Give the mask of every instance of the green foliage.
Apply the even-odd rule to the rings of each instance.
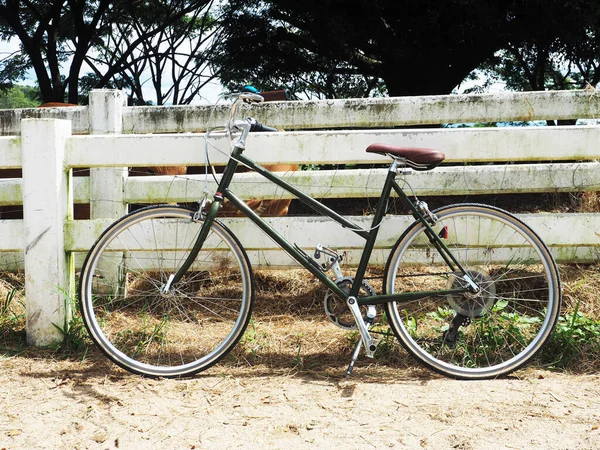
[[[3,284],[3,288],[0,294],[0,356],[5,355],[16,355],[21,353],[25,346],[25,307],[23,299],[23,285],[9,283]]]
[[[38,89],[26,86],[14,86],[0,91],[0,109],[30,108],[39,106],[40,102]]]
[[[65,327],[60,327],[54,323],[55,328],[60,331],[63,336],[63,341],[57,345],[55,349],[56,353],[68,356],[75,354],[81,354],[83,359],[86,357],[90,344],[86,329],[82,318],[78,312],[75,312],[71,318],[67,323]]]
[[[572,2],[519,0],[477,2],[464,0],[410,2],[406,0],[328,0],[316,3],[281,0],[236,0],[228,2],[226,28],[230,38],[220,43],[216,64],[223,68],[222,80],[229,88],[249,81],[263,89],[284,87],[318,97],[358,97],[382,95],[448,94],[477,68],[505,82],[510,89],[563,89],[600,81],[599,61],[600,37],[600,4],[595,0],[576,0]]]
[[[67,314],[67,318],[62,325],[52,324],[63,335],[63,340],[55,346],[55,353],[65,356],[69,356],[73,354],[83,354],[82,358],[85,359],[89,348],[90,342],[83,320],[76,306],[77,300],[70,296],[67,292],[62,289],[57,287],[62,294],[64,299],[64,306],[67,311],[72,311],[72,314]]]
[[[20,289],[17,288],[13,288],[8,290],[4,298],[0,298],[0,327],[4,328],[6,324],[12,325],[16,324],[24,318],[24,314],[14,312],[12,307],[16,300],[16,295]]]
[[[485,63],[481,67],[487,78],[504,82],[508,89],[520,91],[525,90],[564,90],[585,88],[588,83],[595,86],[600,80],[600,3],[590,0],[577,0],[570,2],[561,2],[557,0],[551,0],[541,5],[533,1],[524,2],[514,20],[514,29],[518,31],[510,42]]]
[[[391,95],[439,93],[447,93],[473,69],[500,47],[500,29],[506,21],[502,2],[477,2],[466,0],[412,2],[401,0],[385,0],[376,2],[361,0],[330,0],[318,3],[298,2],[287,0],[253,1],[229,1],[226,25],[229,38],[221,43],[217,61],[223,70],[222,81],[229,86],[249,80],[262,89],[279,87],[283,84],[296,91],[307,91],[321,97],[358,97],[378,95],[387,92]]]
[[[574,311],[561,315],[553,335],[543,351],[541,357],[542,362],[550,367],[565,369],[574,369],[578,364],[578,359],[584,356],[588,360],[598,360],[600,357],[600,320],[587,317],[579,311],[579,304],[577,304]]]

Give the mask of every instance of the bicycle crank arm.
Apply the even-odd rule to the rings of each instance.
[[[363,342],[361,337],[358,341],[354,351],[352,357],[351,361],[346,371],[346,377],[350,376],[354,368],[355,363],[358,358]],[[376,306],[369,304],[367,312],[367,318],[365,324],[368,331],[373,322],[377,314]],[[372,338],[372,345],[377,346],[377,342],[373,342]]]
[[[376,349],[376,343],[371,337],[368,331],[368,327],[363,318],[357,301],[355,297],[351,296],[347,298],[347,303],[352,313],[354,318],[361,336],[362,341],[365,346],[365,353],[367,357],[373,358],[373,355]]]

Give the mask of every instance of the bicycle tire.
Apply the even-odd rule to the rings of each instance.
[[[433,296],[400,303],[392,301],[386,305],[389,325],[406,350],[424,365],[441,374],[458,379],[483,379],[499,377],[520,368],[537,354],[551,335],[559,316],[561,300],[560,280],[556,264],[547,247],[531,228],[508,212],[491,206],[475,204],[457,204],[433,211],[439,220],[432,226],[469,275],[482,288],[478,294],[452,294]],[[465,280],[458,277],[459,273],[442,269],[448,267],[425,233],[425,225],[416,221],[406,230],[393,247],[385,268],[384,287],[387,293],[452,289],[465,286]]]
[[[186,377],[211,367],[224,357],[236,344],[243,334],[250,319],[254,300],[254,281],[251,266],[246,253],[237,238],[219,221],[214,221],[204,246],[184,276],[165,293],[161,290],[187,257],[203,222],[194,218],[194,211],[179,206],[163,205],[144,208],[128,214],[111,225],[98,239],[89,252],[82,268],[80,279],[80,305],[82,317],[91,338],[110,360],[130,372],[151,377]]]

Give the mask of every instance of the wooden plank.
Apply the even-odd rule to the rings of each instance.
[[[0,252],[22,251],[24,247],[23,220],[0,220],[0,236],[3,236],[0,240]]]
[[[69,182],[64,162],[64,150],[67,139],[71,136],[71,122],[67,120],[41,119],[26,119],[22,124],[23,158],[23,228],[26,272],[25,287],[27,293],[26,312],[28,318],[27,325],[27,340],[28,344],[44,346],[63,341],[64,334],[58,330],[54,324],[64,324],[70,321],[70,305],[65,301],[64,292],[70,293],[70,275],[67,256],[64,250],[65,222],[68,215]]]
[[[73,133],[79,134],[88,132],[89,124],[87,106],[76,106],[72,107],[34,108],[0,110],[0,136],[17,135],[21,133],[21,127],[20,123],[22,119],[35,118],[49,118],[71,120]]]
[[[526,164],[451,167],[443,166],[427,172],[415,172],[402,178],[418,196],[499,194],[518,193],[571,192],[600,191],[600,162],[580,162],[582,163]],[[333,171],[327,170],[303,171],[280,173],[283,178],[315,198],[349,198],[378,197],[388,169],[350,169]],[[186,202],[204,198],[205,175],[176,176],[128,177],[125,187],[125,200],[129,203]],[[242,198],[288,199],[294,197],[255,173],[241,173],[235,175],[231,188]],[[0,205],[17,205],[22,203],[21,179],[0,180]],[[74,177],[73,182],[75,203],[88,203],[90,196],[89,177]],[[216,183],[210,174],[207,180],[211,194],[216,188]]]
[[[588,230],[600,230],[600,213],[558,214],[541,213],[533,214],[516,215],[535,230],[549,247],[585,247],[600,246],[600,234]],[[318,217],[284,217],[264,219],[269,223],[282,235],[289,240],[310,251],[320,244],[340,249],[361,249],[365,241],[352,232],[339,226],[324,218]],[[65,250],[70,251],[86,251],[90,248],[102,231],[112,222],[106,218],[102,220],[68,221],[65,228]],[[247,219],[241,218],[222,219],[248,250],[271,250],[279,248],[274,242]],[[382,225],[376,246],[380,248],[389,248],[394,244],[403,231],[413,220],[407,216],[387,216]],[[360,227],[370,228],[371,216],[355,216],[349,218]]]
[[[387,127],[429,124],[452,123],[522,121],[554,119],[597,118],[600,114],[599,97],[588,91],[551,91],[547,92],[508,92],[489,94],[459,95],[304,101],[266,103],[250,110],[255,115],[272,126],[289,129],[306,129],[360,127]],[[147,133],[201,131],[213,126],[220,126],[227,120],[228,104],[217,105],[128,107],[123,110],[123,128],[125,133]],[[73,120],[73,133],[80,134],[87,133],[89,129],[87,106],[65,108],[35,108],[0,111],[0,135],[20,134],[20,122],[22,118],[56,118]]]
[[[562,127],[530,127],[474,129],[396,130],[338,131],[318,131],[254,134],[248,139],[246,154],[251,158],[263,164],[275,164],[283,162],[302,164],[350,164],[385,163],[390,158],[366,153],[365,149],[371,144],[377,142],[402,146],[434,148],[445,152],[447,163],[468,162],[559,161],[590,160],[600,159],[600,126],[566,126]],[[177,135],[75,136],[69,140],[67,151],[67,163],[71,167],[97,167],[193,165],[205,165],[204,136],[197,134]],[[229,153],[229,140],[221,134],[211,139],[212,148],[209,152],[210,163],[221,166],[227,161]]]
[[[12,178],[14,179],[0,179],[0,206],[9,205],[22,205],[22,179]],[[74,203],[89,203],[90,195],[90,187],[89,177],[73,177]]]
[[[265,103],[249,111],[270,125],[288,129],[304,129],[362,127],[387,127],[429,124],[452,123],[523,121],[553,119],[597,118],[600,114],[600,99],[591,91],[549,91],[545,92],[506,92],[490,94],[456,95],[359,99],[280,102]],[[123,128],[125,133],[148,133],[202,131],[209,126],[220,126],[227,120],[228,104],[218,105],[125,107],[123,111]],[[35,108],[0,111],[0,135],[19,134],[21,118],[56,118],[72,120],[74,134],[88,133],[89,126],[87,106],[65,108]]]
[[[254,269],[262,268],[269,269],[278,269],[301,268],[299,264],[283,251],[278,249],[267,249],[263,250],[250,250],[246,252]],[[600,258],[600,249],[595,246],[580,246],[576,247],[554,247],[550,249],[556,261],[561,264],[572,264],[579,263],[584,264],[597,263]],[[361,251],[354,249],[344,251],[344,261],[342,264],[342,270],[347,275],[354,275],[352,271],[358,264]],[[370,263],[372,266],[383,268],[389,255],[389,251],[385,249],[375,249],[372,255]],[[84,253],[75,253],[75,266],[77,270],[82,267],[86,254]],[[11,256],[10,262],[12,265],[6,267],[22,268],[22,259],[20,266],[18,256]],[[0,253],[0,263],[5,254]]]
[[[600,162],[582,163],[530,164],[448,167],[440,167],[428,172],[413,172],[400,178],[406,185],[407,192],[413,192],[420,196],[498,194],[534,192],[575,192],[600,190]],[[349,169],[345,170],[320,170],[280,173],[281,177],[314,198],[350,198],[379,197],[388,169]],[[190,175],[183,176],[129,177],[125,187],[125,200],[130,203],[187,202],[202,198],[205,184],[212,195],[217,185],[212,176]],[[290,199],[295,197],[255,173],[239,173],[234,176],[230,189],[243,199],[261,198],[266,199]]]
[[[18,252],[0,252],[0,272],[4,271],[9,272],[13,272],[22,271],[24,268],[24,255],[22,251]]]
[[[245,111],[246,115],[255,116],[264,123],[278,128],[291,129],[348,128],[357,127],[365,128],[405,126],[429,124],[525,121],[552,119],[596,118],[600,116],[600,97],[592,91],[547,91],[543,92],[505,92],[489,94],[454,95],[330,100],[274,102],[256,106]],[[124,108],[123,132],[132,133],[149,133],[202,131],[225,123],[229,114],[228,104],[221,105],[189,106],[134,107]]]
[[[9,169],[20,168],[22,163],[20,138],[13,136],[0,136],[0,168],[5,169]]]
[[[21,179],[10,179],[0,179],[0,206],[11,205],[22,205],[22,198]]]

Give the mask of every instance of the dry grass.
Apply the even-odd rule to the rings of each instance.
[[[25,322],[25,309],[24,282],[22,274],[12,273],[0,273],[0,353],[3,348],[13,345],[15,336],[20,340],[24,336]]]
[[[329,322],[324,315],[323,301],[326,291],[318,281],[302,270],[260,271],[255,272],[257,290],[255,307],[251,323],[240,343],[222,363],[210,371],[254,374],[293,373],[297,372],[339,376],[346,368],[358,338],[357,332],[342,330]],[[19,290],[18,301],[10,304],[10,313],[0,319],[0,354],[39,358],[67,359],[76,362],[96,360],[99,367],[105,368],[104,357],[94,349],[67,354],[56,350],[30,348],[24,345],[24,314],[22,294]],[[600,302],[597,295],[600,290],[600,265],[583,266],[561,266],[564,297],[563,314],[574,312],[576,308],[588,318],[600,321]],[[381,374],[408,367],[417,372],[422,373],[396,340],[383,334],[381,343],[374,360],[361,356],[356,371]],[[581,347],[585,350],[569,356],[569,362],[560,369],[578,373],[592,373],[600,370],[600,343],[592,340]],[[18,286],[21,282],[20,277],[4,276],[0,280],[0,299],[6,299],[13,284]],[[543,354],[539,364],[550,365],[563,349],[555,347],[565,344],[554,342],[551,355]],[[374,285],[380,284],[380,279],[368,280]],[[375,277],[382,275],[374,272]]]
[[[592,265],[564,265],[560,267],[560,271],[563,288],[563,312],[571,312],[578,306],[579,311],[590,318],[596,319],[600,319],[600,265],[594,264]]]
[[[581,193],[579,198],[580,204],[579,212],[600,212],[600,193],[595,191],[585,192]]]

